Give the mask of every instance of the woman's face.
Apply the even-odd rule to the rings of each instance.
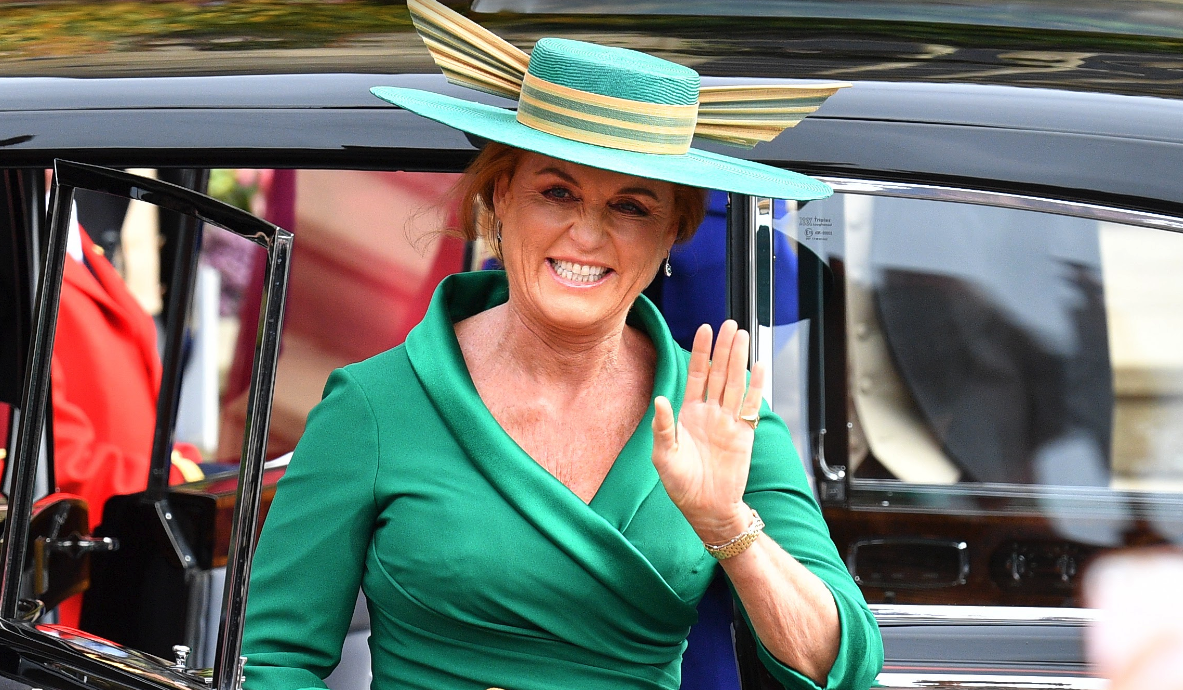
[[[544,326],[574,333],[593,334],[607,327],[619,328],[633,302],[652,279],[671,248],[677,232],[673,184],[601,170],[528,152],[522,155],[512,177],[503,177],[495,186],[494,209],[502,224],[502,252],[515,308]]]

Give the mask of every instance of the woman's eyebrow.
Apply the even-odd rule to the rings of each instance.
[[[542,169],[537,172],[536,175],[552,174],[573,185],[578,186],[577,180],[572,176],[556,167],[551,166]]]
[[[661,201],[655,192],[645,187],[630,187],[619,190],[618,194],[644,195],[652,198],[656,202]]]
[[[575,186],[579,186],[577,180],[569,174],[558,168],[551,165],[540,170],[535,174],[539,175],[550,174],[558,177],[564,181]],[[619,190],[616,194],[624,194],[643,195],[651,198],[655,201],[660,201],[658,195],[650,189],[643,187],[630,187]]]

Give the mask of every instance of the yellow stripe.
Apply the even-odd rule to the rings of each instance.
[[[725,125],[705,124],[701,124],[696,130],[696,135],[701,135],[705,133],[724,134],[731,134],[742,137],[754,136],[762,132],[773,132],[778,133],[792,126],[783,124],[755,126],[749,127],[730,123]]]
[[[185,482],[193,482],[202,480],[205,476],[203,471],[198,464],[182,455],[179,451],[173,450],[171,457],[171,464],[179,470]]]
[[[698,111],[698,104],[684,105],[670,105],[649,103],[600,95],[552,83],[527,72],[523,79],[523,88],[527,85],[540,91],[552,93],[558,96],[599,106],[647,116],[683,119],[694,119]]]
[[[776,108],[745,107],[741,108],[717,108],[703,104],[699,111],[699,121],[708,116],[726,116],[730,115],[741,116],[755,115],[776,116],[785,115],[794,116],[798,115],[804,116],[815,112],[820,106],[811,106]]]
[[[761,119],[715,118],[705,117],[700,118],[696,126],[696,131],[704,126],[731,127],[781,128],[781,129],[793,126],[801,121],[804,117],[792,118]]]
[[[619,128],[645,132],[654,132],[664,134],[689,136],[693,129],[692,127],[668,127],[636,123],[610,118],[598,116],[558,106],[551,103],[545,103],[531,97],[523,91],[519,98],[519,102],[527,102],[540,109],[585,121],[604,124]]]
[[[798,98],[814,98],[831,96],[840,89],[853,86],[845,81],[840,83],[796,85],[761,84],[733,86],[707,86],[700,89],[699,101],[704,104],[710,102],[758,102],[764,100],[790,100]]]
[[[534,129],[567,139],[600,146],[643,153],[668,154],[685,154],[690,148],[689,137],[685,145],[653,143],[620,138],[565,126],[552,122],[533,117],[519,110],[517,114],[518,122]]]
[[[408,9],[413,17],[418,14],[442,30],[455,35],[460,39],[479,47],[488,54],[497,56],[502,61],[508,64],[519,66],[524,73],[528,64],[528,55],[508,42],[487,29],[434,0],[408,0]]]

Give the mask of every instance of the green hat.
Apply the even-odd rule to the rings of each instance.
[[[416,89],[376,87],[370,91],[385,101],[478,137],[580,164],[636,176],[763,197],[802,200],[823,199],[833,192],[826,184],[801,174],[690,147],[694,135],[746,147],[767,141],[813,112],[829,95],[848,84],[701,87],[699,75],[692,69],[641,52],[558,38],[539,39],[529,56],[485,29],[433,0],[408,0],[413,21],[440,68],[453,83],[518,100],[517,112]]]

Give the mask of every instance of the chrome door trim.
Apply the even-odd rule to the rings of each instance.
[[[1100,612],[1092,609],[1076,608],[987,606],[925,605],[871,604],[870,608],[881,627],[979,625],[1083,627],[1101,619]]]
[[[1059,200],[1043,197],[953,187],[822,176],[817,178],[834,188],[835,192],[995,206],[1085,218],[1102,221],[1141,226],[1183,233],[1183,218],[1161,214],[1119,208],[1097,204]]]
[[[943,690],[1005,690],[1009,689],[1022,690],[1106,690],[1110,685],[1110,681],[1102,678],[1074,676],[1059,676],[980,674],[948,672],[931,673],[883,672],[876,678],[881,687],[890,689],[939,688]]]
[[[247,408],[248,414],[245,428],[227,564],[221,623],[215,653],[212,685],[217,690],[241,690],[246,659],[240,655],[251,567],[257,539],[261,508],[265,453],[268,437],[285,305],[288,287],[294,235],[287,230],[268,224],[273,233],[266,245],[268,262],[265,270],[262,297]]]
[[[775,302],[773,206],[774,200],[767,198],[751,197],[749,236],[750,287],[749,304],[750,314],[749,333],[751,337],[749,360],[751,364],[761,361],[765,364],[765,382],[773,380],[774,351],[772,334],[775,323]],[[771,405],[771,388],[765,385],[765,397]],[[761,228],[766,231],[763,236],[765,246],[761,246]],[[762,314],[760,307],[762,301],[767,311]],[[765,289],[760,290],[763,282]],[[761,327],[762,320],[766,325]]]

